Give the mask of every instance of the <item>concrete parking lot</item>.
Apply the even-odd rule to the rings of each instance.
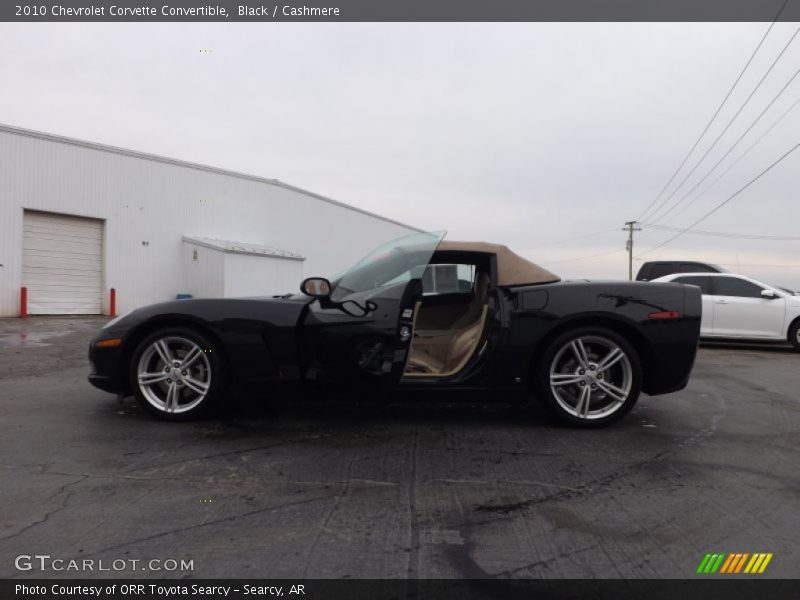
[[[160,423],[128,400],[124,404],[87,384],[87,342],[103,321],[95,318],[0,319],[0,577],[85,576],[92,573],[16,570],[15,556],[45,554],[64,559],[193,560],[193,572],[156,573],[126,566],[119,576],[428,578],[471,577],[691,577],[706,552],[771,552],[775,555],[763,577],[794,577],[800,573],[800,355],[783,348],[714,346],[702,348],[690,386],[680,393],[652,398],[645,396],[625,421],[604,430],[586,431],[557,427],[538,409],[505,405],[404,402],[378,410],[362,404],[305,401],[265,408],[258,398],[240,399],[238,408],[215,420],[183,424]]]

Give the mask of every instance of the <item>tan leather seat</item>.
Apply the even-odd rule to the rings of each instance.
[[[447,329],[428,330],[417,328],[414,332],[406,371],[406,375],[451,375],[462,369],[472,355],[479,344],[484,327],[488,310],[487,304],[489,280],[488,273],[478,272],[475,280],[473,297],[463,314]]]

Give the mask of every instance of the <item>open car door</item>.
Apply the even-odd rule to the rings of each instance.
[[[445,232],[413,234],[382,245],[342,275],[332,280],[330,296],[311,302],[299,330],[300,361],[304,380],[321,384],[340,384],[355,390],[378,392],[392,389],[403,375],[412,339],[414,321],[422,294],[422,276]]]

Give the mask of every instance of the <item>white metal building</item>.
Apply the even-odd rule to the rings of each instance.
[[[145,304],[176,298],[179,294],[197,297],[260,295],[296,291],[303,276],[335,274],[381,242],[418,230],[411,227],[278,181],[0,124],[0,317],[19,316],[21,288],[26,287],[28,314],[109,314],[110,290],[115,288],[117,314]]]

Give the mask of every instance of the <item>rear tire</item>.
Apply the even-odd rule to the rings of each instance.
[[[638,399],[641,390],[642,372],[638,354],[630,342],[618,333],[602,327],[582,327],[562,333],[546,349],[534,374],[538,396],[551,414],[561,421],[573,426],[585,428],[599,428],[610,424],[620,419],[632,409]]]
[[[798,319],[790,326],[788,338],[789,342],[794,346],[795,351],[800,351],[800,319]]]
[[[140,342],[132,356],[130,367],[130,385],[138,402],[149,412],[165,420],[182,421],[194,419],[209,414],[227,392],[227,375],[224,361],[219,348],[205,335],[189,327],[167,327],[153,332]]]

